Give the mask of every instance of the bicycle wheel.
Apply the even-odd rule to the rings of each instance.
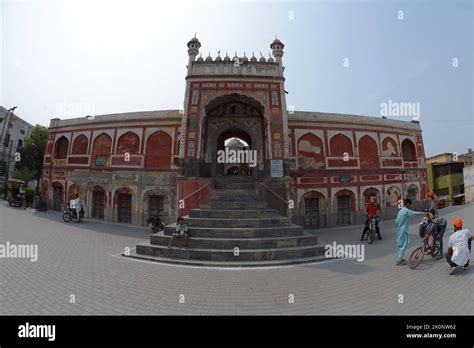
[[[416,248],[410,255],[408,264],[409,268],[414,269],[421,263],[424,257],[424,251],[422,246],[420,246]]]
[[[374,240],[375,234],[373,230],[374,229],[369,229],[367,237],[368,244],[372,244]]]

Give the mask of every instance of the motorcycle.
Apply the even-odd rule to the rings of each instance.
[[[8,200],[8,204],[11,206],[16,207],[23,207],[23,209],[26,209],[26,205],[24,197],[22,194],[17,194],[19,195],[12,195],[12,197]]]
[[[74,220],[77,222],[81,222],[81,221],[84,217],[84,210],[81,204],[81,209],[79,219],[77,217],[77,213],[75,208],[71,208],[69,205],[63,213],[63,221],[67,223]]]
[[[153,233],[157,233],[164,230],[165,225],[162,220],[160,216],[154,215],[147,220],[147,224],[151,227]]]

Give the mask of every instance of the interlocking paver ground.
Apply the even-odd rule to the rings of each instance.
[[[374,314],[419,315],[474,314],[474,270],[460,271],[454,276],[448,276],[449,265],[444,261],[433,261],[429,255],[416,270],[394,266],[396,230],[393,221],[381,222],[383,240],[365,246],[366,258],[364,262],[358,262],[353,259],[331,260],[318,263],[261,269],[220,269],[179,266],[132,260],[118,255],[126,248],[148,239],[149,233],[147,229],[101,222],[87,219],[81,224],[62,222],[61,214],[54,212],[41,213],[9,207],[3,200],[0,204],[0,243],[38,244],[39,258],[36,263],[26,259],[0,259],[0,315],[151,315],[208,314],[238,315],[253,314],[312,314],[327,315],[350,314],[359,315]],[[316,231],[321,243],[359,243],[361,225],[341,228]],[[455,216],[462,216],[466,226],[474,232],[474,204],[443,209],[439,212],[451,222]],[[412,235],[406,258],[420,240],[417,234],[418,219],[412,218],[410,228]],[[448,226],[445,239],[452,233],[452,227]],[[185,303],[179,304],[180,294],[184,294]],[[290,293],[294,295],[294,303],[288,303]],[[399,295],[403,295],[403,304],[398,303]],[[71,294],[75,296],[75,303],[70,303]]]

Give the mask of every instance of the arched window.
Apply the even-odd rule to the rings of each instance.
[[[132,154],[138,154],[139,152],[140,140],[137,134],[136,134],[132,132],[128,132],[124,134],[118,139],[117,148],[117,154],[123,154],[127,153]]]
[[[378,204],[381,204],[381,197],[379,191],[375,188],[371,187],[371,188],[366,189],[363,193],[362,199],[363,197],[362,207],[360,208],[364,208],[369,204],[370,200],[370,196],[375,196]]]
[[[397,143],[392,139],[393,138],[387,137],[383,140],[382,145],[382,156],[387,157],[394,156],[398,156]]]
[[[145,164],[145,168],[169,169],[171,164],[172,140],[170,136],[163,132],[159,131],[148,137],[146,145]]]
[[[359,152],[360,168],[379,168],[379,160],[377,144],[370,136],[366,135],[360,139],[358,144]]]
[[[391,187],[387,189],[386,196],[386,206],[388,207],[397,206],[402,197],[401,196],[401,190],[396,186],[391,186]]]
[[[307,168],[308,169],[313,168],[313,169],[325,167],[325,162],[323,148],[323,144],[320,138],[315,135],[311,133],[306,133],[298,139],[297,147],[298,153],[299,167],[303,169]]]
[[[104,133],[103,133],[96,137],[93,144],[92,155],[92,165],[107,165],[107,160],[111,153],[111,145],[112,141],[110,136]]]
[[[57,159],[65,159],[67,158],[69,142],[67,138],[65,136],[61,136],[56,142],[55,147],[54,158]]]
[[[344,153],[346,153],[350,156],[353,156],[353,149],[351,140],[346,136],[342,134],[338,134],[334,136],[333,136],[330,141],[330,152],[331,156],[344,156]]]
[[[74,139],[73,144],[72,150],[72,154],[77,155],[83,154],[87,154],[88,144],[88,139],[85,135],[81,134]]]
[[[416,161],[416,153],[415,146],[412,141],[408,140],[410,139],[405,139],[402,143],[402,148],[403,160],[406,161]]]

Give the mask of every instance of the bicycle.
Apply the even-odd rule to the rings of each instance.
[[[367,240],[368,244],[372,244],[375,239],[376,229],[376,219],[374,218],[370,218],[369,221],[369,229],[367,232]]]
[[[421,263],[425,255],[430,253],[433,258],[439,254],[440,250],[440,246],[438,236],[436,233],[430,240],[430,235],[425,229],[425,234],[421,243],[410,255],[408,263],[409,268],[414,269]]]

